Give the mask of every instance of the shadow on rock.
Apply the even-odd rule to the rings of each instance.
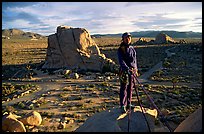
[[[99,113],[94,114],[94,115],[86,120],[83,125],[76,129],[76,132],[128,132],[128,118],[129,114],[127,113],[122,114],[120,108],[112,108],[114,109],[104,111]],[[148,123],[150,127],[150,131],[149,129],[146,121],[139,106],[137,106],[130,112],[129,132],[169,132],[167,128],[160,123],[154,123],[156,122],[157,114],[157,110],[155,109],[152,110],[147,108],[143,108],[145,112],[145,115],[147,119]]]

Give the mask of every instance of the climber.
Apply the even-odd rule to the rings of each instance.
[[[133,46],[131,46],[131,34],[127,32],[125,32],[122,36],[122,42],[119,47],[117,53],[120,66],[119,70],[120,86],[120,106],[123,114],[124,113],[125,113],[128,108],[129,110],[129,106],[131,106],[132,93],[133,83],[132,73],[134,72],[137,76],[139,76],[138,72],[137,63],[136,52]]]

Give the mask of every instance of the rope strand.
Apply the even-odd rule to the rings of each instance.
[[[151,131],[149,124],[145,115],[144,110],[140,101],[139,96],[138,90],[136,88],[135,79],[133,79],[134,85],[135,89],[134,87],[136,94],[137,98],[141,109],[142,111],[142,113],[144,117],[148,127],[150,133]]]
[[[170,132],[173,132],[172,129],[164,118],[164,116],[162,113],[158,108],[150,96],[148,94],[142,85],[142,88],[144,92],[147,96],[150,102],[152,103],[153,106],[156,108],[157,111],[158,111],[159,115],[162,117],[163,121],[161,121],[164,125],[167,126],[168,129],[169,129]],[[141,84],[134,73],[133,73],[134,78],[137,80],[138,84]],[[164,122],[163,122],[164,121]]]

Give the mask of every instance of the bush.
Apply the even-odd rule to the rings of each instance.
[[[21,109],[25,108],[25,104],[21,102],[19,102],[18,105],[18,107],[22,108]]]

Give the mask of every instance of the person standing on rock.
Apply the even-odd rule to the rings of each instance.
[[[122,36],[122,42],[119,47],[117,53],[120,66],[119,70],[120,86],[120,106],[123,114],[124,113],[125,113],[127,108],[128,110],[131,105],[132,94],[133,82],[133,73],[135,73],[137,77],[138,76],[139,76],[138,72],[137,63],[136,52],[133,46],[131,46],[131,42],[132,38],[131,39],[131,34],[127,32],[124,32]]]

